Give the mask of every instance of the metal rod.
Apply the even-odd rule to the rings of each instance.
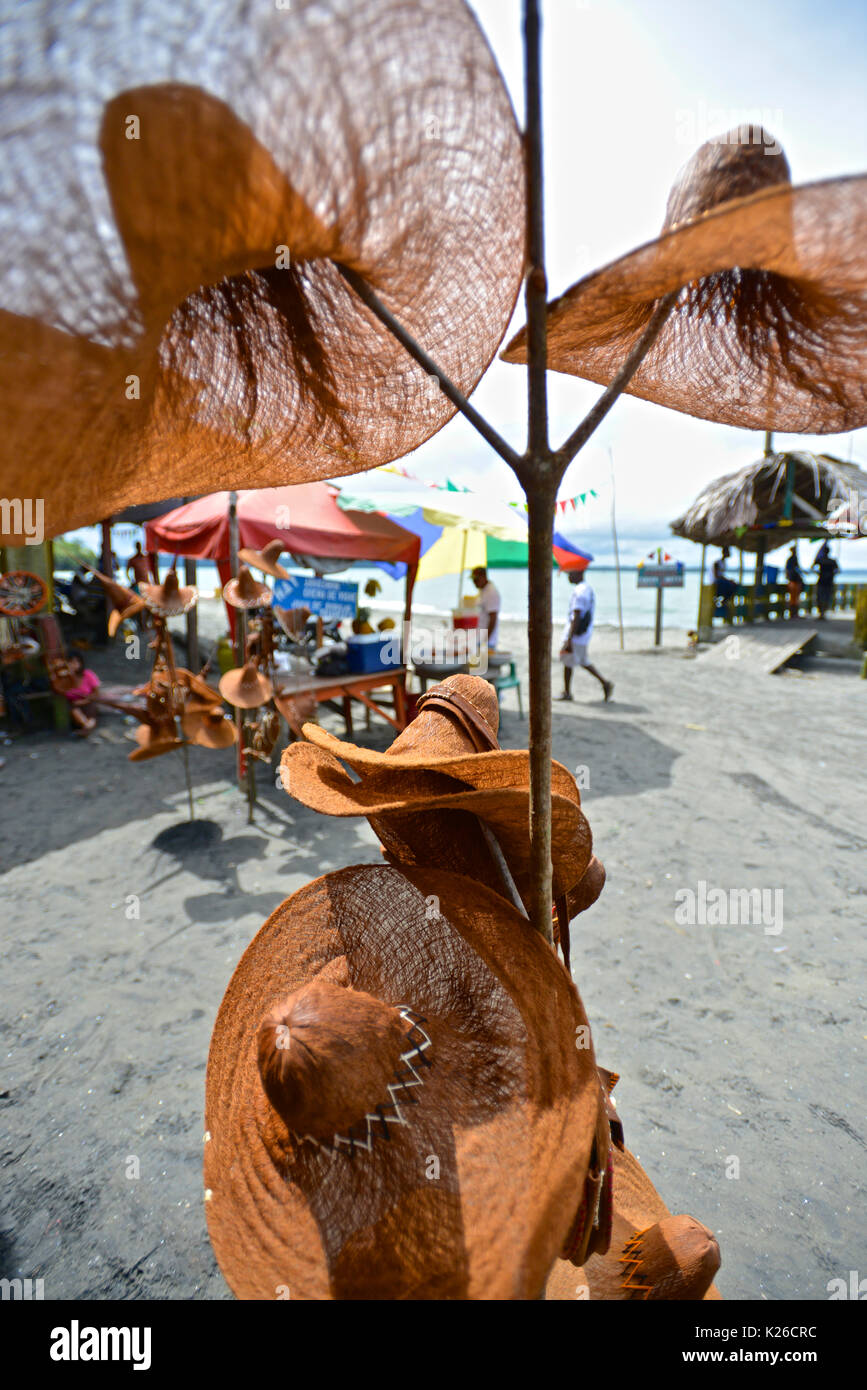
[[[519,462],[519,455],[475,409],[436,363],[386,307],[361,275],[337,261],[337,269],[361,300],[402,345],[413,359],[429,374],[437,378],[440,388],[447,397],[506,462],[514,469]]]
[[[181,730],[181,735],[184,739],[182,746],[186,783],[188,793],[189,807],[189,817],[190,821],[194,821],[194,810],[188,749],[188,743]]]
[[[628,355],[622,366],[605,391],[578,427],[568,438],[556,453],[566,464],[576,455],[607,414],[638,369],[652,346],[670,313],[680,291],[673,291],[659,301],[646,328]]]
[[[619,550],[616,523],[615,496],[615,481],[613,452],[609,446],[610,477],[611,481],[611,522],[617,585],[617,598],[620,645],[620,650],[624,651],[624,631],[622,605],[621,574],[619,558]]]

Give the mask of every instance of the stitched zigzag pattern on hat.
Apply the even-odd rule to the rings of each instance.
[[[409,1121],[402,1112],[401,1104],[418,1104],[417,1098],[409,1094],[399,1094],[424,1085],[424,1078],[416,1069],[415,1062],[426,1068],[433,1064],[424,1054],[432,1046],[431,1039],[422,1026],[427,1020],[413,1011],[409,1006],[397,1006],[401,1018],[412,1025],[406,1037],[413,1045],[400,1056],[400,1062],[393,1082],[388,1085],[389,1102],[376,1106],[373,1113],[366,1114],[362,1123],[367,1126],[363,1137],[355,1133],[356,1126],[352,1126],[346,1136],[335,1133],[332,1144],[325,1143],[308,1134],[301,1136],[293,1132],[293,1138],[300,1143],[310,1143],[333,1158],[341,1149],[348,1150],[349,1158],[354,1158],[356,1147],[371,1153],[375,1135],[380,1134],[389,1140],[388,1125],[409,1127]]]
[[[643,1282],[642,1268],[643,1264],[642,1239],[648,1228],[641,1231],[636,1231],[630,1239],[624,1246],[624,1254],[621,1258],[621,1263],[627,1266],[621,1283],[624,1290],[628,1290],[634,1295],[647,1299],[653,1287],[652,1283]]]

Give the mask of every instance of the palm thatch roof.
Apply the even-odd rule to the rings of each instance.
[[[867,474],[861,468],[828,455],[803,452],[772,453],[733,474],[723,476],[705,487],[685,514],[670,524],[674,534],[702,544],[734,547],[754,552],[763,546],[766,553],[799,538],[822,539],[833,534],[823,526],[835,501],[856,495],[867,499]],[[790,519],[785,516],[787,496],[790,500]]]

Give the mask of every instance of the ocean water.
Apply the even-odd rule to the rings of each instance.
[[[385,572],[374,567],[352,566],[340,573],[339,579],[359,584],[359,603],[374,602],[377,608],[399,612],[403,610],[404,581],[393,579]],[[693,628],[697,622],[700,576],[698,568],[685,571],[683,589],[665,589],[663,600],[663,626]],[[633,628],[653,626],[655,621],[656,590],[637,589],[637,570],[631,567],[621,570],[621,596],[624,626]],[[419,582],[414,588],[413,609],[417,616],[447,614],[456,606],[459,588],[457,574]],[[525,621],[527,616],[527,572],[519,569],[490,570],[490,574],[501,595],[503,620]],[[596,624],[616,625],[618,621],[616,570],[593,565],[586,574],[596,593]],[[565,621],[568,610],[570,584],[566,575],[553,572],[553,610],[555,622]],[[203,597],[212,595],[220,584],[216,568],[212,561],[198,561],[197,582]],[[840,582],[867,583],[867,570],[851,570],[840,573]],[[375,600],[365,600],[364,584],[373,577],[382,587]],[[467,594],[476,593],[469,576],[465,576],[460,592]],[[170,563],[170,558],[161,557],[161,574]]]

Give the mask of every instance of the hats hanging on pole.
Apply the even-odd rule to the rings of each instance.
[[[496,888],[501,880],[477,821],[480,816],[497,836],[522,899],[529,899],[529,849],[527,833],[530,755],[525,751],[499,749],[496,739],[499,715],[494,687],[477,677],[457,675],[430,689],[419,703],[420,712],[385,753],[344,743],[315,724],[304,725],[305,743],[294,743],[284,751],[282,762],[294,798],[326,815],[366,815],[389,856],[416,864],[444,862]],[[552,762],[552,851],[555,899],[578,891],[592,860],[592,839],[574,779],[559,763]],[[345,761],[360,780],[354,782],[340,764]],[[604,882],[603,874],[588,902],[594,901]]]
[[[682,290],[668,321],[626,389],[631,394],[703,419],[753,429],[816,433],[844,432],[867,424],[867,252],[863,232],[867,214],[867,176],[858,175],[793,186],[787,159],[772,135],[760,126],[745,126],[703,144],[686,165],[672,188],[660,237],[577,282],[548,308],[548,366],[607,385],[648,323],[657,300],[672,291]],[[520,331],[501,355],[508,362],[527,362],[526,329]]]

